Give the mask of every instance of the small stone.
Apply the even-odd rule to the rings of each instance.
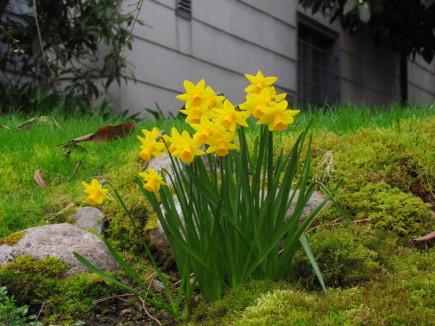
[[[155,288],[160,290],[165,288],[164,287],[164,286],[162,282],[158,280],[154,279],[152,282],[152,284]]]
[[[75,221],[73,224],[85,230],[92,228],[96,230],[98,234],[103,234],[104,230],[104,214],[98,209],[94,207],[89,206],[85,206],[78,209],[72,216]]]
[[[15,257],[29,255],[36,259],[44,259],[48,257],[56,257],[69,267],[66,275],[68,276],[89,271],[81,262],[80,263],[72,253],[76,252],[86,259],[93,265],[105,271],[112,271],[120,268],[119,266],[107,248],[103,240],[91,233],[85,231],[76,226],[65,223],[60,224],[44,225],[27,229],[25,236],[18,241],[13,247],[6,244],[0,245],[0,266],[12,261]]]

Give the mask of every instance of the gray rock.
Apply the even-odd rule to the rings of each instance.
[[[69,267],[67,272],[67,276],[88,271],[89,270],[74,257],[73,252],[77,252],[98,268],[109,272],[120,268],[108,250],[104,242],[97,236],[83,230],[76,226],[65,223],[60,224],[56,224],[33,227],[26,230],[26,234],[13,245],[11,246],[4,244],[0,246],[0,266],[11,261],[16,257],[24,255],[29,255],[37,259],[43,259],[49,256],[58,258]]]
[[[89,206],[85,206],[87,207],[82,207],[77,210],[72,216],[75,221],[73,224],[85,230],[92,228],[96,230],[99,234],[103,234],[104,230],[104,215],[99,209]]]
[[[300,218],[301,221],[307,216],[325,200],[326,198],[323,194],[317,191],[314,191],[310,199],[307,203],[302,212],[301,219]],[[297,189],[296,192],[295,196],[293,200],[289,209],[286,214],[285,220],[289,219],[293,213],[299,193],[299,189]],[[327,203],[324,207],[325,209],[326,205],[330,202],[327,202]]]

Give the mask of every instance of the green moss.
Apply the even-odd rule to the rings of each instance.
[[[385,270],[372,280],[366,283],[362,283],[356,287],[345,289],[329,289],[327,297],[318,292],[309,293],[295,289],[285,289],[271,290],[257,299],[255,304],[238,313],[234,313],[233,316],[240,316],[232,324],[237,325],[353,325],[426,325],[431,325],[433,321],[433,313],[435,306],[432,293],[435,285],[435,278],[433,272],[435,265],[435,255],[433,251],[422,255],[416,250],[409,248],[399,248],[398,253],[390,258],[393,269],[389,271]]]
[[[40,320],[45,324],[51,324],[74,325],[74,321],[90,319],[94,314],[102,311],[114,302],[109,301],[97,305],[93,304],[94,300],[112,296],[112,294],[121,292],[118,288],[95,274],[84,273],[65,278],[66,266],[56,258],[50,257],[40,260],[36,260],[29,256],[16,257],[12,262],[3,265],[0,269],[0,283],[7,286],[10,293],[14,295],[19,305],[29,305],[31,313],[40,313]]]
[[[406,247],[396,247],[394,234],[373,230],[369,225],[331,234],[332,241],[338,241],[338,235],[349,238],[348,232],[352,232],[355,240],[378,250],[382,257],[382,267],[368,279],[359,282],[350,288],[329,288],[327,297],[320,291],[307,291],[285,282],[254,281],[230,291],[222,299],[212,303],[203,302],[195,308],[191,319],[185,322],[186,325],[304,325],[372,325],[431,325],[435,306],[432,293],[435,285],[435,251],[420,253],[417,249]],[[376,237],[382,237],[386,242],[382,246]],[[354,265],[348,268],[358,269],[360,265]],[[343,260],[343,265],[350,262]]]
[[[202,301],[194,308],[187,324],[194,325],[229,325],[236,318],[240,311],[251,305],[253,305],[255,301],[262,293],[266,293],[267,291],[282,288],[288,288],[292,285],[286,282],[258,281],[250,281],[248,283],[238,286],[225,294],[222,299],[212,302]]]
[[[112,300],[104,301],[97,305],[92,302],[97,299],[107,298],[120,291],[116,287],[102,278],[95,274],[83,273],[71,277],[63,281],[58,291],[50,296],[43,320],[47,324],[60,324],[65,325],[69,324],[74,325],[74,321],[81,320],[89,320],[93,314],[102,312],[108,305],[113,304]]]
[[[13,246],[17,244],[19,240],[23,238],[27,233],[27,232],[28,231],[25,230],[21,231],[14,233],[3,239],[0,239],[0,245],[3,244],[10,245],[8,246]]]
[[[16,258],[11,262],[4,265],[0,268],[0,282],[8,287],[9,291],[14,295],[20,305],[29,305],[34,307],[41,304],[47,296],[48,298],[52,293],[57,291],[60,285],[60,281],[68,268],[56,258],[50,257],[40,260],[34,259],[30,256],[21,256]]]
[[[343,227],[335,228],[330,228],[322,227],[308,237],[308,241],[314,256],[322,273],[326,285],[331,287],[350,286],[358,284],[362,282],[370,280],[373,274],[380,266],[377,260],[378,254],[374,251],[366,247],[361,239],[363,234],[368,232],[357,226],[354,228]],[[319,283],[311,265],[305,253],[301,250],[295,255],[291,269],[291,278],[295,280],[299,280],[304,284],[311,288],[319,288]]]
[[[236,325],[306,325],[351,325],[341,311],[331,311],[326,298],[318,295],[312,295],[302,292],[294,290],[283,290],[279,289],[263,295],[257,300],[256,304],[246,309],[243,313],[242,317],[233,324]]]
[[[401,121],[403,131],[399,132],[393,128],[361,128],[356,133],[341,135],[321,131],[314,136],[312,149],[313,157],[313,179],[324,182],[332,188],[339,180],[344,179],[347,194],[359,190],[367,184],[372,183],[384,182],[393,188],[397,188],[405,193],[410,193],[419,197],[426,202],[434,202],[433,192],[434,176],[431,170],[433,166],[434,156],[431,147],[434,135],[429,132],[434,128],[435,118],[431,117],[426,119]]]
[[[16,257],[13,261],[2,266],[1,270],[9,269],[13,270],[18,273],[22,272],[31,274],[43,277],[52,278],[62,278],[67,270],[69,268],[64,264],[57,258],[53,257],[48,257],[44,259],[39,260],[27,255],[22,256]]]
[[[352,192],[345,192],[338,197],[339,203],[354,220],[367,220],[379,228],[392,231],[403,237],[409,238],[421,236],[431,232],[434,220],[431,216],[428,206],[419,198],[414,196],[410,193],[404,193],[400,189],[392,187],[384,182],[362,184],[359,190]],[[321,215],[328,220],[336,217],[340,213],[333,207],[332,207]]]

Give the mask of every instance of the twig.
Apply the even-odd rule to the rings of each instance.
[[[40,316],[41,313],[44,306],[46,302],[46,300],[44,300],[38,313],[35,319],[33,320],[36,321],[37,321]]]
[[[158,325],[162,326],[161,322],[155,317],[151,315],[148,311],[145,306],[145,300],[142,298],[138,296],[138,297],[142,303],[142,306],[144,310],[148,317],[155,321]],[[150,280],[148,287],[148,291],[149,290],[154,279],[157,273],[155,272],[151,274],[151,275],[146,281]],[[148,296],[148,292],[144,295]]]
[[[313,230],[322,226],[329,225],[339,225],[345,223],[343,222],[333,223],[333,222],[342,218],[344,217],[341,217],[328,223],[319,225],[312,228],[305,233],[307,233]],[[368,217],[367,219],[363,219],[354,221],[351,222],[355,223],[360,223],[364,222],[369,221]]]
[[[71,202],[66,206],[68,207],[66,207],[60,211],[52,214],[50,215],[50,219],[59,215],[73,206],[75,205]]]
[[[133,23],[131,27],[129,35],[126,37],[124,46],[119,54],[119,57],[121,57],[124,55],[127,44],[127,43],[131,42],[133,30],[135,26],[138,19],[139,14],[141,10],[143,3],[144,0],[140,0],[135,4],[137,5],[136,9],[129,13],[128,14],[128,15],[134,13],[132,12],[136,11],[136,14],[134,18]]]
[[[127,294],[117,295],[113,295],[109,297],[93,300],[92,303],[95,304],[101,303],[115,298],[125,297],[129,296],[133,296],[135,294],[129,293],[125,293]]]
[[[181,280],[178,281],[173,284],[175,288],[176,287],[179,286],[181,284]],[[188,276],[191,278],[196,275],[194,274],[196,273],[192,273]]]
[[[14,38],[4,27],[3,25],[0,25],[0,29],[11,41],[11,43],[17,48],[13,51],[16,53],[23,54],[24,52],[24,50],[18,45],[20,42],[19,40]]]
[[[326,223],[326,225],[335,225],[335,221],[336,222],[344,218],[341,216],[333,220],[328,223]],[[305,232],[306,233],[308,233],[314,230],[323,225],[325,224],[319,224],[321,225],[319,225],[314,227]]]
[[[117,295],[113,294],[112,296],[104,298],[98,299],[92,301],[93,304],[97,304],[102,302],[107,301],[112,299],[121,297],[134,296],[134,294],[130,293],[125,293],[127,294]],[[139,286],[138,286],[134,289],[137,290],[139,289]]]
[[[36,6],[36,0],[32,0],[33,4],[33,7],[35,22],[37,30],[39,43],[41,51],[41,54],[46,65],[51,75],[53,81],[57,83],[58,83],[55,72],[52,70],[45,56],[42,42],[42,38],[41,34],[38,20],[38,16]]]

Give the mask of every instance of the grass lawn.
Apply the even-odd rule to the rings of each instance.
[[[278,147],[289,148],[299,132],[304,129],[310,119],[314,119],[312,179],[323,182],[332,188],[342,178],[345,182],[337,199],[351,218],[362,222],[350,227],[332,222],[341,215],[332,206],[322,213],[314,226],[319,227],[308,235],[313,251],[331,293],[326,298],[321,292],[304,256],[295,256],[295,267],[291,269],[287,280],[280,282],[252,282],[225,295],[222,299],[212,303],[202,301],[197,295],[191,317],[177,322],[192,325],[407,325],[430,325],[435,315],[435,303],[433,292],[435,285],[435,258],[432,250],[423,253],[409,245],[409,239],[422,236],[435,230],[433,210],[435,107],[400,108],[373,111],[364,107],[346,107],[325,112],[303,113],[296,117],[296,123],[279,135]],[[99,127],[126,122],[118,118],[103,119],[94,115],[65,117],[53,114],[60,128],[42,122],[27,129],[17,130],[13,128],[32,118],[15,115],[0,115],[0,124],[11,129],[0,129],[0,239],[29,227],[70,221],[69,215],[78,207],[86,205],[80,180],[89,182],[92,178],[109,179],[118,189],[141,226],[145,228],[149,213],[149,206],[135,185],[133,178],[147,166],[138,155],[140,144],[136,137],[143,129],[157,128],[168,130],[174,125],[183,129],[184,122],[177,120],[139,121],[133,135],[111,142],[104,143],[82,142],[76,147],[63,148],[59,146],[73,139],[97,131]],[[121,291],[93,276],[85,275],[67,280],[60,277],[49,284],[53,290],[51,295],[29,289],[27,297],[9,289],[19,299],[17,303],[30,305],[32,311],[38,312],[43,302],[40,321],[72,326],[79,320],[88,321],[88,325],[114,325],[121,320],[127,325],[140,325],[149,320],[137,298],[130,296],[128,302],[115,299],[95,306],[91,301]],[[149,268],[140,251],[128,221],[119,204],[108,202],[101,207],[110,223],[105,235],[136,268]],[[168,325],[176,323],[162,312],[150,307],[148,311]],[[39,169],[48,188],[41,188],[34,180],[35,169]],[[8,285],[8,272],[4,267],[0,272],[0,285]],[[21,271],[22,282],[34,283],[26,272]],[[70,296],[70,303],[62,305],[60,297]],[[115,318],[123,308],[131,311]],[[104,316],[97,320],[95,315]]]

